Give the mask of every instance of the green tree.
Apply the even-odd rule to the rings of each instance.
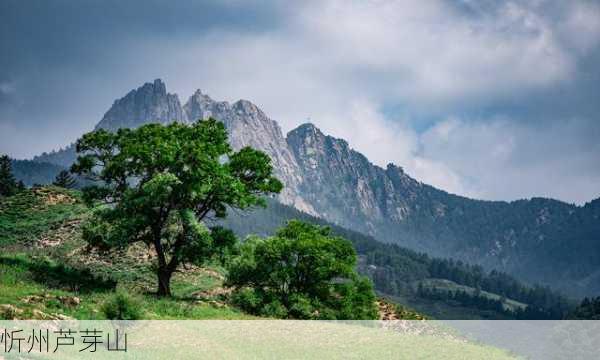
[[[14,194],[18,191],[19,185],[16,181],[12,171],[11,161],[7,154],[0,157],[0,196],[9,196]]]
[[[579,306],[578,306],[565,317],[568,319],[591,320],[600,320],[600,296],[598,297],[589,299],[588,297],[584,298]]]
[[[355,269],[357,256],[354,249],[349,241],[331,234],[331,229],[293,220],[277,232],[275,236],[267,238],[252,237],[245,241],[240,250],[240,255],[232,261],[228,269],[227,285],[237,287],[233,298],[241,307],[250,312],[262,315],[287,318],[316,319],[373,319],[377,317],[374,292],[371,283],[368,279],[358,276]]]
[[[58,173],[53,182],[53,185],[69,189],[74,188],[77,183],[77,181],[71,176],[70,172],[66,170],[63,170]]]
[[[105,206],[99,206],[93,218],[84,228],[84,237],[91,245],[108,248],[121,247],[140,241],[154,247],[157,255],[158,296],[171,296],[170,283],[172,275],[182,263],[201,263],[213,257],[232,242],[231,237],[220,229],[211,231],[201,222],[208,217],[225,217],[227,208],[245,209],[266,203],[263,195],[277,193],[282,189],[282,184],[273,176],[269,156],[248,146],[235,153],[227,143],[227,132],[223,124],[211,118],[189,125],[174,122],[168,125],[150,124],[134,129],[120,129],[115,133],[99,130],[84,135],[77,143],[77,151],[82,154],[72,168],[73,172],[102,184],[84,188],[84,197],[88,202],[99,201]]]

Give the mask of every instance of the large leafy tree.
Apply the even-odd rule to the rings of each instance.
[[[84,229],[84,238],[92,245],[103,247],[124,247],[135,242],[143,242],[154,247],[157,255],[158,296],[170,296],[170,278],[182,263],[191,262],[200,263],[215,255],[219,248],[231,244],[231,235],[221,229],[210,232],[201,221],[208,217],[225,217],[228,207],[242,209],[265,204],[264,194],[278,193],[283,186],[273,175],[269,156],[248,146],[234,153],[227,141],[227,132],[223,124],[211,118],[189,125],[174,122],[168,125],[150,124],[134,129],[120,129],[115,133],[99,130],[84,135],[77,143],[77,151],[82,154],[72,168],[73,172],[102,184],[84,188],[84,196],[88,201],[98,200],[104,204]]]
[[[65,170],[63,170],[58,173],[53,182],[53,185],[61,187],[68,189],[72,188],[76,186],[77,182],[71,175],[69,171]]]
[[[340,237],[334,236],[328,228],[293,220],[277,232],[275,236],[267,238],[254,237],[246,240],[242,246],[240,255],[230,263],[227,284],[237,288],[233,299],[245,310],[256,314],[286,318],[317,319],[373,319],[377,317],[377,310],[375,304],[375,296],[371,282],[367,279],[358,275],[355,270],[357,257],[355,251],[350,242]]]

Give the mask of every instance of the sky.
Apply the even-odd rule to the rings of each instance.
[[[510,200],[540,196],[581,204],[600,196],[600,1],[572,0],[495,1],[491,0],[264,1],[178,1],[4,0],[0,2],[0,152],[22,159],[69,144],[96,124],[117,98],[151,80],[162,78],[169,92],[177,93],[183,103],[198,88],[215,99],[233,101],[242,98],[254,102],[281,125],[284,133],[309,120],[327,134],[342,138],[376,164],[396,163],[417,179],[450,192],[481,199]]]

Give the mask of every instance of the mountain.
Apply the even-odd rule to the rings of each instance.
[[[312,204],[318,214],[328,220],[347,227],[370,234],[386,237],[386,225],[401,223],[410,215],[411,205],[422,191],[423,185],[405,174],[402,169],[392,164],[383,169],[370,163],[366,157],[350,148],[346,141],[325,135],[312,124],[304,124],[288,133],[287,142],[300,165],[303,178],[299,192]]]
[[[574,294],[592,294],[600,292],[600,224],[598,213],[600,199],[581,207],[550,199],[538,198],[508,202],[475,200],[451,194],[419,182],[409,176],[398,166],[390,164],[384,169],[370,163],[366,157],[350,148],[346,141],[325,135],[312,124],[304,124],[288,133],[287,140],[301,167],[304,181],[300,185],[300,193],[323,218],[348,228],[366,233],[386,242],[397,243],[437,256],[448,256],[508,272],[528,281],[551,284]]]
[[[298,187],[302,180],[301,171],[296,158],[287,143],[277,122],[269,118],[257,106],[246,100],[240,100],[232,104],[225,101],[214,101],[198,89],[189,99],[184,106],[185,113],[188,119],[205,119],[213,117],[223,122],[228,130],[232,147],[237,150],[245,146],[249,146],[260,149],[267,153],[272,160],[276,176],[283,181],[285,187],[279,198],[281,202],[294,206],[299,209],[312,214],[317,215],[310,203],[306,202],[299,194]]]
[[[172,121],[187,122],[214,117],[224,122],[229,131],[232,148],[238,150],[245,146],[251,146],[264,151],[271,157],[277,176],[287,185],[279,198],[282,203],[292,205],[305,212],[316,215],[311,205],[303,200],[298,194],[297,188],[301,180],[301,172],[294,156],[288,147],[279,125],[263,113],[257,106],[246,100],[240,100],[232,104],[225,101],[214,101],[198,89],[182,107],[178,95],[168,93],[164,82],[158,79],[151,83],[147,83],[132,91],[122,98],[115,101],[95,128],[114,131],[121,127],[133,128],[149,123],[168,123]],[[55,164],[64,167],[70,166],[77,158],[73,143],[67,147],[58,151],[43,154],[34,158],[35,162]]]
[[[287,186],[278,199],[283,203],[341,226],[370,235],[384,242],[399,244],[437,256],[450,257],[508,272],[526,281],[549,284],[575,295],[592,295],[600,293],[600,227],[598,219],[600,199],[581,207],[550,199],[538,198],[509,202],[476,200],[454,195],[415,180],[394,164],[389,164],[385,169],[373,164],[363,155],[352,149],[346,141],[325,135],[312,124],[303,124],[284,136],[278,124],[251,102],[242,100],[232,103],[213,100],[198,89],[182,107],[177,95],[167,93],[165,84],[159,79],[133,90],[115,102],[95,128],[114,130],[121,126],[136,127],[149,122],[193,121],[211,116],[224,122],[229,131],[231,143],[235,149],[250,146],[263,150],[272,158],[276,174]],[[73,145],[63,150],[35,157],[35,161],[67,166],[75,160]]]

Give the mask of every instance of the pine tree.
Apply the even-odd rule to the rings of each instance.
[[[15,194],[18,190],[16,181],[13,174],[12,175],[11,161],[7,154],[0,157],[0,196],[9,196]]]
[[[77,181],[71,176],[70,172],[66,170],[61,170],[53,182],[53,185],[69,189],[74,187],[76,185]]]

